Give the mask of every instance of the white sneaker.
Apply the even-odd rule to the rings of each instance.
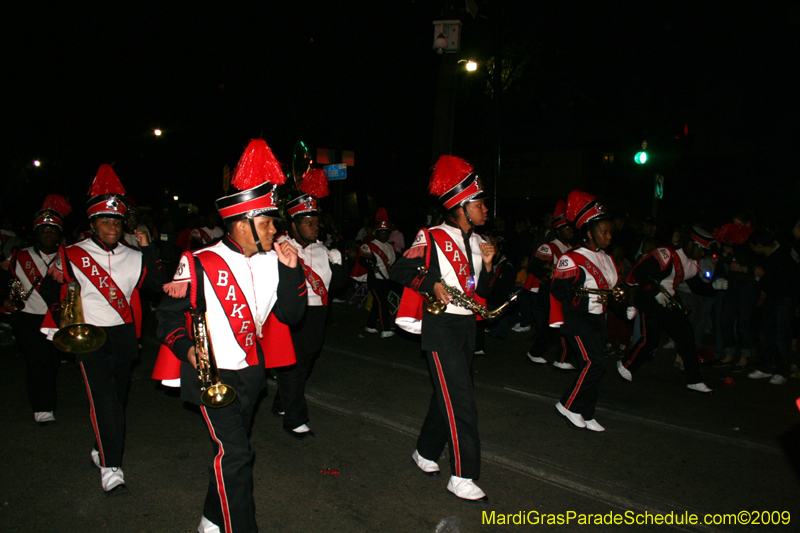
[[[567,409],[559,402],[556,405],[556,409],[558,413],[565,417],[570,423],[576,427],[581,428],[587,427],[586,421],[584,420],[583,416],[577,413],[572,412]]]
[[[34,417],[36,422],[43,425],[56,422],[53,412],[35,412]]]
[[[197,530],[198,533],[221,533],[220,529],[217,525],[213,523],[204,516],[203,516]]]
[[[440,470],[439,466],[436,462],[426,459],[420,455],[416,449],[412,454],[412,458],[416,464],[425,475],[432,477],[440,475]]]
[[[310,426],[309,428],[306,424],[302,424],[302,425],[297,427],[292,430],[295,433],[305,433],[310,431]]]
[[[782,385],[786,383],[787,379],[783,376],[779,374],[775,374],[769,381],[769,383],[776,385]]]
[[[387,338],[391,337],[395,335],[395,332],[390,330],[385,331],[381,332],[381,338]]]
[[[622,378],[629,382],[633,381],[632,380],[632,374],[628,369],[624,367],[621,361],[617,361],[617,368],[618,372]]]
[[[527,332],[531,330],[531,326],[530,325],[522,327],[518,324],[511,328],[513,331],[522,333],[523,332]]]
[[[667,349],[674,349],[676,345],[674,340],[671,340],[662,346],[662,348]]]
[[[447,485],[447,489],[457,497],[471,502],[480,503],[488,503],[488,498],[484,492],[476,485],[472,479],[455,476],[451,476]]]
[[[574,370],[575,368],[576,367],[571,364],[566,362],[562,363],[558,361],[553,361],[553,366],[562,370]]]
[[[475,356],[480,356],[485,355],[485,351],[481,349],[482,350],[475,350],[474,353]]]
[[[533,356],[529,353],[525,354],[527,355],[528,360],[532,362],[532,363],[541,364],[546,364],[547,362],[545,358]]]
[[[97,468],[101,468],[102,467],[100,459],[100,455],[98,450],[93,449],[91,453],[91,458],[93,463]]]
[[[365,326],[365,331],[372,334],[378,333],[378,330],[374,328],[366,327]]]
[[[693,391],[707,394],[709,393],[713,393],[713,390],[704,383],[700,382],[701,383],[689,384],[688,383],[687,388]]]
[[[594,419],[590,419],[592,420],[587,420],[585,421],[586,427],[586,429],[597,432],[604,432],[605,428],[601,425]]]
[[[747,377],[751,379],[761,379],[773,377],[773,373],[766,373],[761,371],[757,369],[750,373],[749,373]]]
[[[123,470],[119,467],[100,467],[101,475],[101,482],[103,490],[108,494],[112,493],[112,490],[115,494],[118,493],[127,492],[127,488],[125,486]]]

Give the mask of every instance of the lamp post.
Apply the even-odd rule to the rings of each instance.
[[[461,20],[440,20],[433,22],[434,28],[434,35],[433,48],[440,57],[438,81],[435,107],[432,155],[432,162],[435,163],[441,155],[450,154],[452,150],[452,143],[455,103],[455,84],[456,70],[458,63],[456,54],[460,50]]]

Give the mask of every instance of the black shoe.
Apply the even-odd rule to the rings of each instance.
[[[314,432],[310,430],[305,432],[297,432],[290,429],[284,428],[284,431],[289,435],[295,439],[299,441],[303,441],[310,440],[315,438]]]

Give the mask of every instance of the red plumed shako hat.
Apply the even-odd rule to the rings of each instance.
[[[429,186],[429,193],[438,197],[447,211],[455,207],[464,205],[468,202],[486,198],[480,179],[473,171],[473,166],[463,159],[450,155],[441,155],[434,167]]]
[[[62,196],[55,194],[50,194],[45,199],[40,209],[35,215],[35,220],[33,226],[34,229],[42,225],[51,225],[63,230],[63,219],[71,213],[72,208],[67,199]]]
[[[553,215],[552,224],[553,229],[558,229],[565,226],[569,223],[567,219],[567,204],[563,199],[559,199],[556,204]]]
[[[258,216],[279,217],[277,194],[274,189],[285,182],[286,177],[270,148],[263,139],[253,139],[249,143],[241,157],[233,173],[230,185],[241,191],[218,199],[215,204],[223,220],[234,220],[242,218],[254,218]]]
[[[568,221],[572,222],[579,231],[585,223],[594,220],[599,220],[607,218],[606,211],[595,197],[587,193],[577,190],[573,190],[568,197],[566,205],[566,214]]]
[[[708,250],[715,242],[713,235],[709,232],[703,228],[699,226],[692,226],[689,234],[691,239],[699,246],[704,249]]]
[[[325,197],[329,195],[328,179],[325,173],[322,169],[310,169],[302,178],[298,187],[303,194],[295,198],[286,204],[288,217],[301,216],[318,216],[319,212],[317,199]]]
[[[124,196],[126,192],[118,177],[111,166],[107,164],[103,164],[99,168],[97,173],[92,183],[88,194],[90,198],[87,203],[87,213],[90,220],[100,217],[109,218],[125,219],[127,211],[127,207]]]
[[[375,218],[376,223],[373,232],[383,231],[390,231],[390,224],[388,214],[384,207],[378,208]]]

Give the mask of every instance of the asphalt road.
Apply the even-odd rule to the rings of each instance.
[[[734,374],[732,386],[722,383],[731,368],[704,368],[706,382],[717,391],[711,396],[687,392],[682,373],[673,367],[674,353],[665,349],[627,384],[617,376],[612,359],[603,381],[597,418],[608,430],[602,434],[570,429],[553,408],[574,374],[525,362],[532,335],[512,333],[510,340],[487,339],[487,355],[473,363],[483,451],[483,472],[479,484],[492,499],[488,507],[465,504],[445,490],[447,475],[432,479],[422,476],[410,459],[430,395],[430,378],[416,338],[399,335],[385,340],[362,331],[367,312],[346,304],[334,304],[325,349],[307,386],[314,440],[300,444],[285,434],[265,401],[255,418],[252,440],[256,452],[255,491],[260,531],[293,532],[434,532],[441,520],[449,520],[451,532],[516,531],[800,531],[800,414],[794,402],[800,395],[798,378],[780,387]],[[0,532],[195,532],[202,510],[212,446],[199,415],[149,378],[157,346],[148,336],[130,393],[124,471],[130,494],[108,499],[101,490],[99,472],[89,463],[93,437],[79,368],[65,361],[59,375],[58,424],[41,428],[34,423],[25,394],[24,362],[13,348],[0,348],[5,406],[2,412],[0,488]],[[641,520],[649,514],[676,517],[725,513],[745,518],[790,521],[787,525],[581,525],[579,516]],[[568,525],[531,524],[546,514],[570,518]],[[447,474],[446,457],[439,463]]]

